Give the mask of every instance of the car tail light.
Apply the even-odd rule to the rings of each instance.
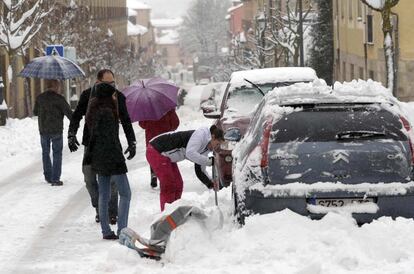
[[[402,116],[400,116],[400,119],[403,125],[403,126],[407,132],[408,135],[409,147],[410,145],[412,165],[414,165],[414,150],[411,138],[411,131],[412,129],[410,124],[408,120]]]
[[[263,137],[260,143],[261,151],[262,151],[261,166],[263,168],[268,167],[268,154],[269,144],[270,134],[272,126],[272,121],[270,120],[269,119],[266,123],[263,134]]]

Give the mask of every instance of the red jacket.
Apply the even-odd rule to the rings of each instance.
[[[150,140],[156,136],[162,133],[173,131],[177,129],[179,125],[179,119],[174,109],[164,115],[160,120],[154,121],[139,121],[139,126],[145,130],[146,144],[147,145]]]

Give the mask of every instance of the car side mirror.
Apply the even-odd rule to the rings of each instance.
[[[224,139],[228,141],[233,141],[237,142],[240,141],[241,137],[242,137],[241,134],[240,128],[234,127],[227,129],[224,135]]]
[[[208,112],[210,113],[204,112],[203,114],[205,118],[210,119],[219,119],[221,118],[221,114],[218,112]]]

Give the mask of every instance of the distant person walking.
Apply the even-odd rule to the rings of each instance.
[[[161,119],[153,121],[151,120],[143,121],[139,121],[139,126],[145,130],[145,135],[146,147],[148,147],[148,142],[156,136],[163,133],[176,130],[180,124],[179,119],[174,109],[166,113]],[[152,188],[157,187],[157,178],[152,168],[150,168],[151,180],[150,184]]]
[[[84,161],[86,165],[90,165],[93,172],[98,175],[99,195],[99,213],[103,239],[109,240],[118,239],[121,230],[127,226],[131,193],[129,182],[126,174],[127,170],[119,137],[118,91],[112,85],[105,83],[100,83],[95,86],[96,95],[90,99],[86,116],[86,124],[88,128],[90,137]],[[118,226],[117,235],[112,231],[109,225],[108,206],[108,202],[110,198],[110,182],[112,178],[117,185],[120,196]],[[131,150],[130,148],[126,150],[129,154],[128,159],[132,159],[136,150]]]
[[[166,203],[171,203],[181,198],[183,187],[183,181],[177,165],[177,162],[187,159],[195,163],[195,172],[200,181],[209,188],[216,188],[219,186],[209,176],[206,171],[206,166],[212,166],[214,160],[208,157],[208,153],[219,148],[224,140],[223,131],[214,125],[209,128],[205,127],[194,130],[171,132],[164,133],[153,138],[149,143],[146,154],[147,159],[160,181],[160,203],[161,211],[163,211]]]
[[[77,151],[79,144],[77,140],[76,135],[82,119],[86,114],[90,98],[95,96],[95,85],[101,83],[106,83],[115,86],[115,78],[113,72],[108,69],[102,69],[97,74],[96,82],[94,86],[83,91],[77,106],[74,112],[69,126],[68,137],[68,144],[71,152]],[[136,141],[134,132],[129,115],[126,108],[125,97],[121,92],[117,91],[117,98],[119,119],[121,123],[127,139],[129,147],[130,157],[134,157],[136,149],[135,148]],[[98,200],[99,196],[99,192],[97,180],[97,174],[91,168],[90,164],[86,164],[84,159],[82,166],[82,170],[86,187],[90,196],[92,205],[96,211],[95,221],[98,222],[100,221]],[[111,198],[109,202],[109,206],[110,224],[116,224],[118,207],[118,195],[115,182],[111,182]],[[88,150],[89,139],[90,135],[88,126],[86,123],[83,130],[82,144],[84,147],[84,153]]]
[[[43,171],[45,180],[53,186],[60,186],[64,184],[60,179],[61,175],[63,142],[63,120],[65,115],[69,119],[71,119],[72,113],[69,105],[61,94],[60,95],[61,87],[59,80],[45,80],[46,91],[37,96],[34,107],[33,112],[35,116],[38,116],[38,123],[40,135],[42,151]],[[50,148],[52,144],[53,161],[51,161],[50,154]]]

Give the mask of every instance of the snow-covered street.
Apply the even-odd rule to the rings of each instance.
[[[140,258],[136,252],[116,242],[102,240],[99,224],[94,222],[94,211],[90,204],[81,171],[82,150],[71,154],[65,146],[63,165],[63,187],[52,187],[43,181],[40,148],[36,119],[10,120],[8,126],[0,128],[0,139],[8,146],[2,146],[3,151],[1,160],[0,199],[1,224],[0,273],[412,273],[414,261],[414,220],[401,218],[394,221],[389,218],[382,218],[370,224],[358,227],[351,217],[330,213],[321,221],[314,221],[287,210],[272,214],[248,218],[245,226],[241,228],[233,222],[230,188],[219,191],[219,205],[225,217],[224,228],[214,229],[214,192],[206,189],[195,177],[192,162],[183,162],[180,166],[184,180],[183,198],[170,206],[167,210],[183,204],[199,206],[212,216],[203,222],[192,219],[174,231],[170,239],[166,253],[160,262]],[[148,238],[150,224],[160,217],[158,190],[152,190],[149,185],[149,169],[145,160],[143,131],[136,125],[134,126],[139,145],[136,157],[128,162],[129,176],[133,194],[131,204],[129,227]],[[181,121],[180,129],[188,129],[210,124],[195,107],[185,105],[177,111]]]

